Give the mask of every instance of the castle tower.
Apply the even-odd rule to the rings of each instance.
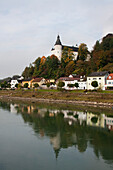
[[[54,46],[54,48],[52,48],[51,53],[53,55],[57,56],[60,61],[61,61],[62,53],[62,44],[60,40],[60,36],[58,34],[56,42]]]

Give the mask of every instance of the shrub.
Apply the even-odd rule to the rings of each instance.
[[[57,86],[61,88],[65,86],[65,83],[61,81],[59,81],[57,85]]]
[[[28,83],[25,83],[24,86],[24,88],[28,88]]]
[[[38,82],[37,84],[36,82],[34,85],[34,88],[38,88],[39,86]]]
[[[48,88],[50,87],[50,83],[49,82],[46,84]]]
[[[76,82],[74,86],[77,88],[79,87],[79,84],[77,83]]]
[[[98,87],[98,82],[96,81],[92,81],[91,85],[95,88]]]

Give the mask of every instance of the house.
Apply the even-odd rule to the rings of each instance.
[[[106,115],[105,120],[105,124],[106,128],[107,128],[111,131],[113,131],[113,118],[111,117],[107,117]]]
[[[34,79],[35,78],[31,79],[33,78],[27,78],[29,79],[24,79],[22,82],[22,84],[23,88],[25,84],[28,83],[28,88],[31,88],[32,86],[32,82]]]
[[[58,34],[56,42],[54,46],[55,47],[51,49],[51,55],[54,55],[58,57],[59,61],[61,61],[62,55],[62,51],[64,48],[68,48],[69,49],[73,52],[75,60],[77,60],[78,52],[78,47],[72,46],[70,46],[62,45],[60,38],[60,37]]]
[[[16,84],[19,84],[18,80],[11,80],[11,84],[10,82],[11,86],[11,89],[15,89],[16,88]]]
[[[88,126],[92,126],[104,128],[105,126],[105,115],[103,114],[99,115],[87,112],[87,115],[86,122]]]
[[[55,79],[46,79],[46,83],[54,84],[55,83]]]
[[[107,78],[106,87],[110,89],[113,89],[113,73],[109,74],[109,76]]]
[[[92,85],[91,85],[93,81],[97,81],[98,83],[98,87],[96,89],[98,88],[102,88],[100,89],[105,90],[105,85],[107,81],[107,78],[109,74],[108,71],[104,71],[100,72],[94,72],[87,76],[87,90],[91,90],[95,89]]]
[[[46,83],[46,82],[45,78],[35,78],[32,82],[32,89],[34,86],[34,84],[39,84],[37,85],[41,86]]]
[[[61,77],[56,81],[59,82],[57,81],[62,81],[66,84],[65,85],[63,88],[67,90],[83,89],[86,89],[86,81],[85,81],[83,76],[75,75],[71,75],[68,77]],[[78,83],[78,88],[75,87],[75,83]]]
[[[10,81],[11,87],[11,89],[15,89],[16,88],[16,84],[18,84],[22,82],[23,77],[21,76],[13,76],[11,82]]]

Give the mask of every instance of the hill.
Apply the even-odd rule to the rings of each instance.
[[[104,37],[103,37],[101,42],[97,40],[91,52],[89,52],[86,44],[82,43],[79,47],[77,60],[74,60],[73,54],[71,50],[66,48],[63,49],[61,62],[59,61],[57,57],[53,55],[46,58],[45,56],[41,57],[38,57],[30,66],[25,68],[22,74],[25,78],[37,77],[52,78],[56,79],[62,76],[68,76],[71,74],[87,75],[94,71],[108,71],[113,72],[113,34],[108,34]],[[87,57],[90,56],[90,60],[87,61]]]

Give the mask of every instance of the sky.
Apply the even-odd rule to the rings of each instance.
[[[38,57],[47,56],[51,54],[51,49],[54,45],[57,35],[60,34],[62,45],[74,45],[83,43],[87,44],[89,50],[93,50],[92,49],[96,41],[101,39],[104,36],[109,33],[113,33],[113,0],[56,0],[58,1],[52,0],[0,0],[0,79],[7,77],[15,75],[21,75],[25,68],[27,66],[35,61]]]

